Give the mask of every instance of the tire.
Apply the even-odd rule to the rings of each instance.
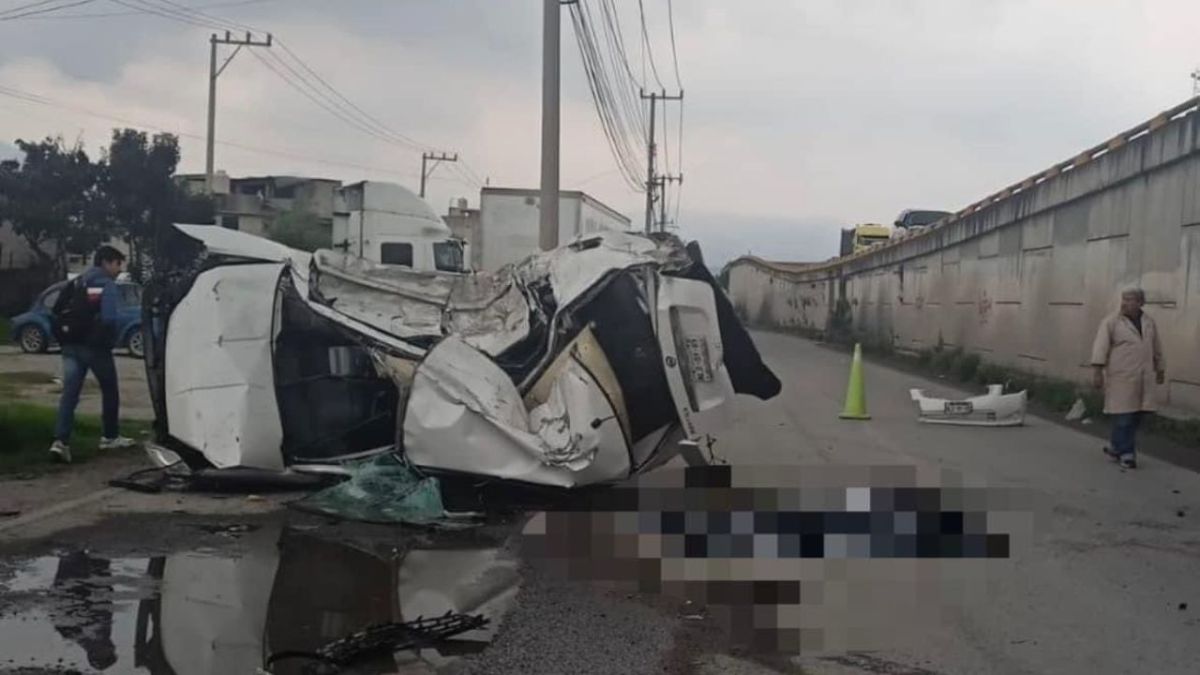
[[[140,359],[144,358],[144,335],[142,329],[139,327],[131,331],[126,341],[126,346],[130,356]]]
[[[20,329],[18,336],[18,342],[23,352],[28,353],[45,353],[49,345],[49,340],[47,334],[39,327],[35,325],[28,325]]]

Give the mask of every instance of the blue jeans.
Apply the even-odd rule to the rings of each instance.
[[[114,438],[118,436],[119,394],[117,374],[111,349],[82,345],[64,345],[62,349],[63,371],[63,387],[58,410],[55,434],[55,439],[67,443],[70,438],[74,423],[75,410],[79,402],[80,395],[87,372],[91,370],[100,386],[102,402],[102,433],[105,438]]]
[[[1112,424],[1110,441],[1113,454],[1119,457],[1134,457],[1136,436],[1143,414],[1142,412],[1112,414]]]

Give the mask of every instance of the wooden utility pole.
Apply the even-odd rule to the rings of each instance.
[[[426,194],[426,183],[427,179],[441,162],[458,162],[458,153],[448,154],[444,152],[440,153],[424,152],[422,155],[422,161],[419,196],[424,198]],[[427,162],[432,160],[435,163],[427,169]]]
[[[654,212],[654,206],[656,199],[662,200],[662,195],[656,196],[656,190],[665,187],[665,183],[658,178],[655,165],[656,155],[656,105],[658,101],[683,101],[683,90],[676,95],[669,95],[664,92],[652,92],[648,94],[644,91],[640,92],[640,98],[650,101],[649,116],[649,125],[647,143],[648,160],[646,187],[646,197],[645,230],[646,234],[652,233],[655,221]],[[666,209],[664,204],[660,209]]]
[[[216,85],[219,76],[243,47],[272,47],[272,37],[269,33],[264,41],[255,41],[248,31],[244,38],[233,38],[227,30],[223,38],[214,33],[210,37],[210,65],[207,122],[206,157],[206,192],[211,195],[213,191],[214,169],[215,121]],[[236,45],[235,49],[218,69],[217,64],[217,49],[220,44],[229,45]]]
[[[667,219],[666,209],[667,207],[667,185],[670,183],[677,183],[682,184],[683,180],[682,174],[676,175],[663,175],[658,178],[658,186],[660,190],[659,198],[660,216],[658,222],[658,231],[665,232],[669,223]]]

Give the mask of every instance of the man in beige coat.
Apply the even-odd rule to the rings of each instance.
[[[1111,445],[1103,450],[1126,468],[1136,468],[1135,436],[1144,413],[1156,411],[1155,386],[1165,381],[1165,362],[1156,325],[1152,318],[1142,311],[1146,296],[1140,288],[1122,292],[1120,310],[1101,321],[1094,341],[1091,360],[1094,370],[1094,385],[1105,392],[1104,412],[1112,417]]]

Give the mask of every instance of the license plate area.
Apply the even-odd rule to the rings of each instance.
[[[971,402],[963,401],[946,401],[944,408],[945,413],[949,415],[968,415],[973,413],[973,405]]]
[[[714,378],[708,342],[705,336],[685,336],[683,340],[684,353],[683,357],[692,382],[711,382]]]

